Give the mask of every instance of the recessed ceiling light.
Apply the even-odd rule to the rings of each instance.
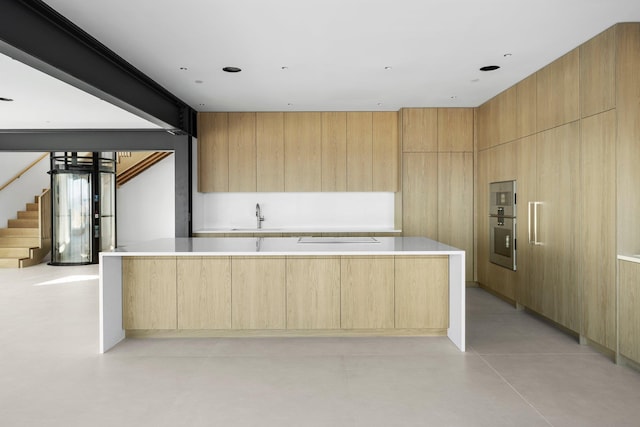
[[[377,103],[377,106],[382,106],[383,104],[384,103],[379,103],[381,102]]]
[[[487,65],[489,66],[484,66],[480,68],[480,71],[492,71],[496,70],[500,68],[500,66],[494,65]]]
[[[204,82],[201,80],[195,80],[195,83],[197,84],[201,84]]]
[[[183,71],[185,71],[189,69],[186,67],[180,67],[179,69]]]
[[[237,73],[241,71],[242,71],[239,67],[227,66],[222,69],[223,71],[231,73]]]
[[[281,70],[288,70],[289,67],[287,66],[283,66],[282,65]]]
[[[197,105],[201,106],[205,106],[205,104],[204,103],[200,103]]]
[[[293,104],[291,103],[286,104],[289,106],[293,106]]]
[[[510,57],[513,55],[511,53],[506,53],[503,55],[505,58]]]
[[[11,102],[14,100],[10,98],[0,97],[0,101]]]
[[[457,97],[458,96],[454,95],[449,98],[451,99],[457,99]]]
[[[480,81],[480,79],[478,78],[473,79],[471,81],[472,83],[476,83]]]
[[[386,70],[390,70],[393,68],[390,66],[385,66],[384,69]]]

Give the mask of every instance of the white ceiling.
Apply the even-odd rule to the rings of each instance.
[[[198,111],[379,110],[396,110],[402,107],[475,107],[617,22],[640,21],[640,0],[315,0],[120,0],[98,1],[74,0],[45,0],[48,4]],[[224,66],[242,67],[242,73],[232,74],[222,72]],[[483,65],[500,65],[501,69],[491,72],[478,71]]]

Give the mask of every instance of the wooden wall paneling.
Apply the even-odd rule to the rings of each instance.
[[[400,154],[399,150],[398,133],[398,112],[373,112],[372,123],[372,191],[391,192],[399,191],[399,158]]]
[[[342,192],[347,191],[347,145],[346,112],[323,112],[321,117],[322,125],[322,150],[321,154],[322,174],[322,191],[335,192]]]
[[[347,128],[347,191],[372,191],[373,187],[373,147],[372,143],[373,121],[373,112],[346,112]]]
[[[472,108],[437,108],[438,132],[438,152],[473,152],[474,130],[474,116]]]
[[[372,257],[341,257],[341,329],[377,329],[394,328],[394,257]]]
[[[536,184],[537,180],[536,159],[536,135],[532,135],[516,141],[517,163],[516,167],[517,173],[517,226],[516,230],[517,248],[517,270],[514,278],[515,282],[516,300],[521,304],[530,308],[538,313],[542,313],[542,289],[540,283],[530,279],[532,272],[541,268],[533,262],[535,249],[540,249],[529,243],[529,232],[528,227],[529,219],[534,220],[528,217],[534,213],[529,211],[528,203],[537,201]]]
[[[484,149],[517,139],[516,111],[517,97],[515,86],[504,91],[478,108],[478,149]]]
[[[517,99],[516,106],[516,121],[517,137],[520,138],[532,135],[536,133],[537,93],[537,75],[533,74],[520,82],[516,85],[516,95]]]
[[[537,72],[537,130],[542,131],[577,120],[580,116],[580,91],[579,87],[580,77],[580,60],[579,49],[576,48],[548,65]]]
[[[177,329],[176,290],[176,257],[123,257],[122,263],[123,275],[123,323],[124,329]]]
[[[638,309],[640,306],[640,264],[626,261],[619,261],[619,350],[620,354],[640,364],[640,310]]]
[[[580,46],[580,85],[581,117],[586,117],[615,108],[615,27],[611,27]]]
[[[229,151],[229,192],[255,192],[257,187],[256,172],[256,113],[248,112],[250,113],[241,112],[243,113],[228,113]]]
[[[228,184],[229,162],[228,151],[229,147],[228,132],[228,113],[198,113],[198,192],[225,192],[229,189]]]
[[[438,153],[403,153],[403,195],[402,199],[403,231],[403,236],[413,236],[426,237],[437,240],[438,236]]]
[[[437,117],[437,108],[406,108],[402,110],[402,148],[403,152],[436,152],[438,148],[437,139],[438,122]]]
[[[309,192],[322,191],[322,140],[321,136],[322,126],[321,113],[313,112],[293,112],[285,114],[284,119],[285,133],[285,191],[300,192]]]
[[[610,349],[615,350],[616,344],[616,251],[615,232],[616,188],[615,152],[616,118],[615,109],[581,120],[581,181],[580,185],[581,203],[581,216],[580,220],[581,242],[578,247],[580,251],[580,283],[582,287],[582,321],[581,334],[594,341]]]
[[[473,245],[473,194],[474,180],[473,153],[438,153],[438,217],[437,221],[438,227],[438,241],[462,249],[466,251],[466,277],[473,278],[473,262],[474,258]]]
[[[537,198],[542,203],[538,212],[539,224],[539,240],[542,244],[540,251],[535,251],[539,256],[534,257],[534,264],[542,267],[536,271],[536,279],[542,284],[543,302],[543,314],[571,330],[579,332],[580,324],[579,288],[577,274],[577,263],[579,255],[579,237],[583,232],[579,226],[579,157],[580,127],[578,121],[537,134]]]
[[[448,257],[403,257],[395,257],[395,328],[430,328],[443,329],[449,327],[449,298]]]
[[[487,285],[489,281],[488,273],[489,257],[489,207],[488,203],[489,197],[489,150],[485,150],[477,152],[477,161],[476,165],[477,173],[476,196],[477,215],[476,242],[476,265],[477,281],[483,285]]]
[[[340,257],[322,257],[306,258],[288,257],[286,263],[287,323],[287,329],[340,329]]]
[[[177,257],[177,291],[178,329],[231,329],[231,268],[230,257]]]
[[[284,192],[284,113],[280,112],[258,112],[256,115],[256,170],[257,192]]]
[[[286,263],[284,257],[275,257],[245,258],[235,257],[231,259],[232,271],[232,329],[286,329],[286,306],[285,275]]]
[[[637,75],[640,68],[640,24],[636,23],[625,23],[616,25],[616,80],[617,84],[616,109],[618,119],[617,140],[617,192],[618,196],[617,215],[617,227],[618,253],[627,254],[640,254],[640,193],[637,189],[640,178],[640,134],[640,80]]]

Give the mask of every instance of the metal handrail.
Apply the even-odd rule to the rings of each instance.
[[[0,187],[0,191],[1,191],[7,187],[12,183],[18,179],[38,163],[44,159],[45,158],[49,156],[49,153],[45,153],[37,159],[35,160],[17,174],[10,179],[4,184]]]

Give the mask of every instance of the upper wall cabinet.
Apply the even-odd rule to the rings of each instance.
[[[615,108],[615,26],[607,30],[587,42],[580,47],[580,83],[581,117],[586,117]]]
[[[579,85],[579,66],[580,62],[579,49],[575,49],[537,72],[537,128],[538,132],[575,121],[580,118]]]
[[[250,113],[200,113],[198,120],[199,133],[198,146],[198,192],[264,192],[375,191],[396,192],[399,187],[399,163],[398,114],[394,112],[338,112]]]
[[[480,150],[511,141],[516,139],[516,107],[517,101],[516,88],[513,87],[501,93],[478,108],[478,149]]]
[[[433,108],[407,108],[402,110],[402,152],[438,152],[438,120],[437,109]]]
[[[437,130],[438,152],[473,152],[474,125],[473,108],[439,108],[437,111]]]
[[[516,125],[517,137],[521,138],[532,135],[536,133],[536,125],[537,85],[537,80],[536,73],[516,84]]]

